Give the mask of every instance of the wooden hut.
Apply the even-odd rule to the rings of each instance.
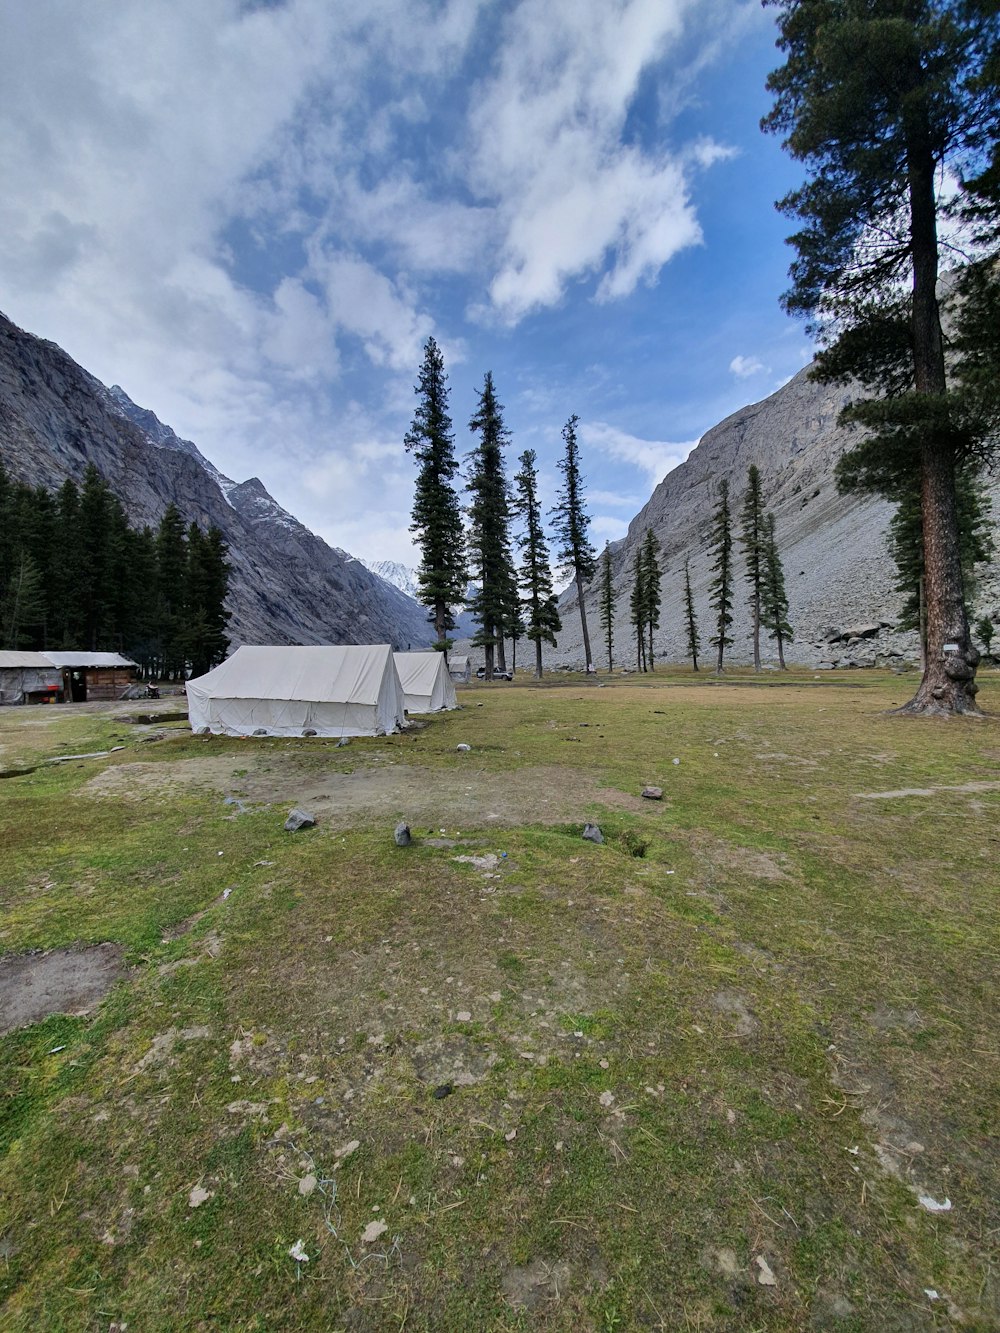
[[[98,700],[118,700],[136,679],[137,664],[119,654],[111,652],[71,652],[45,652],[44,657],[61,673],[64,702],[82,702]]]
[[[59,702],[62,698],[63,682],[62,674],[43,653],[2,650],[0,654],[0,704],[13,704]]]

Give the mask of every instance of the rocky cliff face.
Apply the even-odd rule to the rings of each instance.
[[[192,442],[182,440],[150,412],[136,406],[120,388],[107,389],[55,345],[26,334],[0,315],[0,459],[15,478],[56,490],[68,476],[78,481],[92,462],[121,500],[134,526],[156,525],[170,501],[175,503],[187,522],[218,526],[229,545],[232,568],[229,599],[231,644],[391,643],[399,647],[428,645],[433,639],[422,607],[343,551],[332,549],[274,501],[257,477],[238,484],[225,477],[206,460]]]
[[[737,514],[751,463],[760,469],[767,508],[774,511],[796,641],[785,650],[788,661],[818,666],[916,660],[916,634],[895,632],[901,598],[892,590],[896,570],[887,552],[886,535],[893,508],[885,502],[837,494],[833,467],[853,438],[835,423],[847,392],[811,382],[805,369],[769,398],[740,410],[706,433],[686,462],[667,475],[629,526],[627,537],[611,547],[618,600],[615,661],[634,666],[636,656],[627,608],[637,546],[651,527],[661,544],[663,577],[661,627],[654,640],[658,657],[678,661],[687,657],[683,611],[683,566],[688,557],[705,666],[710,665],[711,614],[708,603],[711,578],[710,527],[720,481],[727,478]],[[738,664],[753,661],[742,557],[737,546],[733,640],[726,659]],[[564,629],[551,661],[582,666],[582,646],[577,599],[571,587],[559,601]],[[976,615],[987,613],[1000,625],[1000,560],[979,569]],[[595,588],[586,598],[592,648],[597,665],[604,665]],[[995,520],[1000,518],[1000,476],[988,480]]]

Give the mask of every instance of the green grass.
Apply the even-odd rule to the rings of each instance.
[[[0,1039],[0,1306],[3,1328],[262,1329],[891,1329],[1000,1326],[997,985],[997,789],[868,799],[863,794],[998,780],[998,721],[900,719],[885,711],[909,692],[897,678],[872,672],[716,683],[671,671],[598,689],[582,678],[462,691],[463,709],[409,735],[352,743],[204,740],[172,726],[150,744],[99,712],[3,710],[3,763],[126,745],[106,758],[44,768],[0,783],[0,947],[5,953],[108,940],[123,944],[131,970],[88,1017],[57,1016]],[[394,847],[390,816],[332,811],[313,831],[284,834],[285,804],[255,802],[238,816],[222,796],[280,780],[308,793],[334,773],[391,776],[402,764],[440,797],[439,826],[469,845]],[[501,774],[509,801],[504,822],[475,816],[477,792]],[[579,818],[541,814],[541,793],[579,793]],[[505,851],[493,872],[453,859]],[[954,1206],[934,1215],[917,1205],[918,1188]],[[586,817],[602,824],[603,847],[579,838]],[[996,712],[1000,691],[988,675],[980,698]],[[664,787],[662,803],[636,799],[646,782]],[[370,1246],[360,1236],[378,1218],[388,1230]],[[301,1238],[310,1261],[298,1266],[287,1252]],[[762,1257],[777,1285],[758,1283]]]

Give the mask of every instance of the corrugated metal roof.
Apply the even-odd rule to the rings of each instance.
[[[50,670],[54,665],[46,655],[34,652],[7,650],[0,650],[0,669],[10,669],[33,668],[45,670]]]
[[[42,655],[48,662],[59,668],[75,669],[90,668],[135,667],[136,663],[114,652],[90,652],[68,651],[66,652],[48,652]]]

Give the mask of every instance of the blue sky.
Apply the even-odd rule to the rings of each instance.
[[[104,382],[120,384],[238,481],[256,473],[278,500],[327,540],[365,558],[414,561],[408,530],[413,468],[402,447],[424,340],[432,332],[445,350],[459,453],[472,446],[466,426],[485,370],[492,369],[517,453],[534,447],[551,501],[564,421],[577,413],[595,537],[616,539],[662,477],[717,420],[773,391],[809,359],[805,330],[779,310],[789,257],[774,200],[800,181],[800,171],[757,126],[769,103],[763,80],[777,63],[772,12],[739,0],[373,0],[360,7],[340,0],[123,0],[113,5],[36,0],[0,7],[0,174],[0,308],[19,325],[57,342]]]

